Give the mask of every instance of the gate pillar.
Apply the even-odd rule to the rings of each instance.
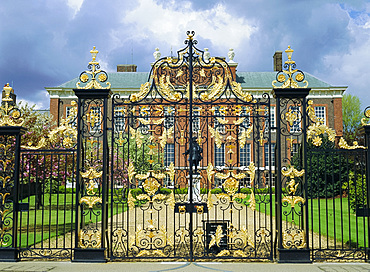
[[[277,260],[282,263],[293,262],[311,262],[310,257],[310,250],[308,246],[308,208],[306,194],[306,162],[305,158],[306,152],[306,129],[308,124],[307,115],[306,98],[309,93],[310,89],[302,71],[295,69],[295,62],[291,60],[291,55],[293,51],[290,47],[285,51],[289,57],[285,63],[284,70],[277,73],[276,78],[273,82],[273,94],[276,100],[276,114],[277,118],[276,137],[276,147],[275,151],[276,159],[276,166],[275,170],[276,180],[275,194],[276,212],[276,226],[278,242],[277,246],[278,252]],[[299,151],[299,160],[293,159],[293,150]]]
[[[77,127],[77,160],[76,183],[75,245],[73,261],[84,262],[105,262],[108,243],[107,226],[108,178],[108,157],[107,126],[108,100],[111,96],[110,83],[106,82],[108,77],[106,72],[101,70],[99,64],[95,59],[98,52],[95,47],[90,52],[92,55],[92,60],[88,66],[89,70],[81,73],[77,85],[77,89],[74,89],[75,94],[78,98]],[[102,87],[102,83],[106,84],[106,87]]]
[[[367,199],[366,203],[367,213],[366,212],[367,218],[368,232],[367,238],[368,236],[368,241],[364,242],[367,244],[366,253],[367,262],[370,262],[370,209],[370,158],[370,154],[369,150],[370,146],[370,123],[366,123],[362,121],[363,128],[362,129],[365,134],[366,154],[366,195]],[[370,116],[370,110],[369,112],[370,107],[365,108],[365,115],[368,119]]]
[[[19,185],[20,153],[21,137],[27,130],[22,127],[23,119],[19,110],[15,105],[13,89],[8,85],[4,87],[2,103],[0,109],[0,160],[2,163],[0,170],[0,261],[19,261],[18,253],[17,232],[18,228],[19,194],[18,195]]]

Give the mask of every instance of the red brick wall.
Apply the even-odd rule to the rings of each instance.
[[[342,106],[342,98],[335,98],[333,99],[334,109],[334,128],[338,137],[341,137],[343,134],[343,125]]]

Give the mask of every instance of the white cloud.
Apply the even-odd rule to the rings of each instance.
[[[259,29],[243,17],[238,17],[231,15],[223,4],[218,4],[210,9],[199,11],[193,10],[190,1],[186,4],[182,3],[181,7],[177,6],[174,0],[168,1],[165,6],[160,4],[153,0],[139,0],[137,7],[125,13],[123,19],[123,23],[132,25],[130,35],[137,39],[156,39],[162,43],[177,46],[182,44],[187,30],[195,30],[197,35],[201,36],[204,39],[210,40],[214,47],[224,50],[226,55],[227,51],[230,47],[237,48],[254,33]]]
[[[67,4],[72,10],[73,8],[74,14],[74,16],[79,12],[84,1],[85,0],[67,0]]]
[[[321,73],[320,77],[325,78],[330,83],[334,85],[349,85],[348,92],[361,98],[363,108],[364,107],[370,105],[370,98],[368,94],[368,81],[370,77],[370,71],[368,68],[368,63],[370,63],[370,55],[369,51],[370,45],[370,33],[369,28],[365,28],[363,24],[359,24],[357,20],[352,19],[348,27],[351,34],[354,39],[349,48],[349,52],[345,54],[333,53],[325,56],[323,60],[324,68]]]

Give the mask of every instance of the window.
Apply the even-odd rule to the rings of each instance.
[[[222,107],[216,107],[215,111],[214,112],[215,115],[214,122],[215,129],[220,133],[225,133],[225,125],[224,125],[219,121],[220,119],[225,120],[225,115],[224,106],[220,106]],[[218,118],[219,120],[216,119]]]
[[[301,115],[300,108],[296,106],[291,106],[290,108],[289,106],[289,111],[287,112],[285,117],[288,121],[291,120],[293,121],[292,125],[290,127],[290,133],[299,132],[301,132]]]
[[[298,148],[299,148],[297,143],[293,143],[291,146],[291,158],[293,158],[297,153],[298,155]]]
[[[243,148],[240,148],[240,166],[249,166],[249,165],[251,161],[251,144],[247,143]]]
[[[115,107],[114,112],[114,131],[119,132],[123,132],[125,129],[125,124],[124,111],[123,107]]]
[[[265,160],[265,167],[268,167],[269,165],[269,144],[265,144],[264,146]],[[275,166],[275,143],[271,143],[271,166]]]
[[[270,109],[270,121],[271,127],[275,127],[276,126],[275,115],[275,106],[271,106]],[[266,118],[265,125],[265,130],[268,131],[269,127],[269,122],[268,118]],[[266,110],[265,115],[268,115],[268,113]]]
[[[325,107],[323,106],[317,106],[313,109],[315,109],[315,116],[316,116],[318,121],[322,122],[322,124],[326,125],[326,120]]]
[[[145,119],[143,120],[149,121],[150,109],[148,106],[141,106],[140,108],[139,117]],[[150,125],[146,125],[142,123],[140,124],[141,132],[142,133],[147,134],[149,129],[150,129]]]
[[[193,107],[193,120],[192,118],[193,124],[193,128],[192,130],[193,134],[197,134],[199,132],[200,128],[200,120],[199,115],[200,117],[200,111],[199,107]]]
[[[269,173],[264,174],[266,175],[265,178],[265,187],[271,187],[275,186],[275,174],[273,173],[271,173],[271,180],[270,182],[270,177]]]
[[[174,124],[174,107],[170,106],[164,108],[164,115],[165,119],[164,121],[164,125],[167,129],[173,126]]]
[[[172,163],[174,163],[175,159],[174,154],[174,144],[166,144],[164,151],[164,166],[167,167]]]
[[[66,118],[70,117],[71,118],[67,121],[70,122],[68,123],[73,122],[71,123],[72,127],[77,127],[77,114],[76,107],[68,106],[66,108],[66,115],[65,113]]]
[[[251,127],[250,116],[250,111],[246,109],[248,108],[244,106],[243,106],[241,110],[240,117],[241,118],[245,118],[244,120],[239,127],[239,131],[241,134],[244,130],[249,128],[250,125]]]
[[[102,119],[101,108],[99,107],[91,107],[89,113],[88,121],[90,124],[90,132],[99,132],[101,129]]]
[[[223,143],[221,146],[221,148],[218,148],[215,144],[215,165],[216,167],[220,167],[225,165],[225,147]]]

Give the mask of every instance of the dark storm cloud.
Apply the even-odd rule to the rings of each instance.
[[[276,50],[285,50],[289,44],[295,51],[293,57],[298,67],[323,79],[334,85],[354,85],[357,89],[354,94],[364,94],[365,88],[354,78],[348,77],[348,82],[343,82],[343,77],[336,76],[337,72],[347,73],[353,65],[362,67],[361,62],[364,57],[358,54],[366,54],[366,45],[370,43],[370,22],[369,18],[370,6],[362,1],[351,2],[323,1],[247,1],[241,0],[229,1],[167,0],[109,1],[85,0],[78,12],[69,7],[66,0],[37,0],[33,1],[3,0],[0,9],[0,84],[13,83],[19,97],[36,102],[40,99],[44,99],[44,105],[48,108],[48,101],[43,90],[45,86],[57,86],[77,76],[85,69],[90,57],[89,52],[94,44],[100,52],[98,56],[104,70],[114,71],[117,64],[137,64],[139,71],[149,71],[154,49],[159,46],[163,57],[182,48],[186,30],[195,30],[199,49],[209,48],[212,55],[225,56],[230,47],[234,47],[239,71],[272,71],[272,56]],[[341,64],[341,56],[345,56],[347,63]],[[363,27],[368,22],[369,28]]]

